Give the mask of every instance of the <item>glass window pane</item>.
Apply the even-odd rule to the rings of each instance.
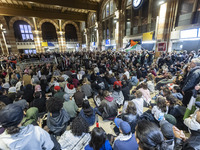
[[[25,25],[24,26],[25,33],[28,33],[28,27],[29,26]]]
[[[27,41],[29,38],[30,40],[30,38],[29,34],[26,34]]]
[[[105,17],[105,8],[103,11],[103,20]]]
[[[188,14],[186,13],[191,13],[193,9],[193,5],[195,0],[182,0],[181,7],[180,5],[179,15]]]
[[[34,34],[29,34],[31,40],[34,40],[33,35]]]
[[[110,14],[109,3],[106,5],[106,16],[107,18]]]
[[[29,33],[32,33],[31,27],[32,26],[28,25],[28,29]]]
[[[22,34],[22,39],[25,40],[26,40],[26,35],[24,34]]]
[[[19,25],[21,33],[24,33],[24,29],[23,25]]]
[[[113,14],[114,10],[113,9],[113,0],[111,0],[110,3],[110,14]]]

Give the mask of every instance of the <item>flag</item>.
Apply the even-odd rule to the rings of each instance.
[[[48,45],[48,43],[46,42],[42,42],[42,46],[45,47],[49,46]]]
[[[131,41],[131,45],[130,43],[131,47],[137,45],[138,42],[136,42],[132,40]]]
[[[136,49],[137,45],[138,44],[135,45],[131,47],[126,49],[126,52],[132,51]]]

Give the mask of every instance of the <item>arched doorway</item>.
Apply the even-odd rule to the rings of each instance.
[[[51,23],[49,22],[44,22],[42,25],[42,35],[43,41],[50,42],[56,42],[57,40],[57,35],[55,26]]]
[[[67,42],[77,42],[78,40],[77,32],[75,26],[72,24],[67,24],[65,27],[65,38]]]

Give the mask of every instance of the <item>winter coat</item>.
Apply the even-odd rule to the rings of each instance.
[[[47,125],[51,132],[55,135],[60,136],[65,131],[68,124],[68,122],[70,119],[70,117],[68,113],[63,109],[61,109],[60,112],[54,113],[53,112],[51,117],[50,113],[48,113],[47,118]]]
[[[5,146],[12,150],[38,150],[43,149],[48,150],[52,150],[54,146],[54,144],[51,139],[49,134],[46,131],[39,127],[37,126],[29,125],[25,127],[24,126],[19,128],[21,129],[18,133],[11,135],[10,135],[5,132],[4,133],[0,135],[0,149],[6,150],[4,149],[6,148],[2,146]]]
[[[115,102],[119,105],[122,105],[124,101],[124,97],[122,91],[116,92],[118,91],[113,91],[112,96],[113,97]]]
[[[84,92],[85,96],[89,97],[93,95],[92,94],[93,91],[90,84],[83,84],[81,87],[81,91]]]
[[[91,127],[95,122],[95,115],[96,113],[95,108],[94,110],[91,106],[90,109],[86,110],[84,110],[82,109],[79,114]],[[88,114],[85,113],[90,113],[90,115]]]
[[[188,75],[185,80],[182,90],[183,92],[193,90],[196,85],[200,82],[200,67],[198,66],[190,70],[189,74]]]
[[[118,110],[117,103],[112,99],[114,98],[107,99],[105,98],[101,103],[99,107],[99,110],[102,114],[103,119],[108,119],[113,117],[113,118],[117,116]]]

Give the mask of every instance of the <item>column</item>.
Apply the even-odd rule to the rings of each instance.
[[[88,28],[85,29],[86,39],[86,50],[89,51],[90,49],[90,34]]]
[[[98,30],[97,39],[97,44],[98,50],[100,50],[101,52],[102,48],[102,43],[103,37],[102,24],[99,20],[97,23],[97,32]]]
[[[59,48],[60,52],[62,53],[66,51],[66,45],[65,32],[61,31],[58,31],[57,33]]]
[[[3,54],[8,54],[8,49],[5,37],[3,32],[5,31],[1,29],[0,30],[0,45],[2,53]]]
[[[18,53],[17,45],[16,44],[16,40],[14,35],[14,31],[15,30],[11,29],[6,31],[6,35],[5,36],[8,41],[8,45],[12,46],[11,47],[11,53],[15,53],[14,54]]]
[[[167,44],[167,48],[168,50],[170,40],[170,36],[172,29],[173,31],[173,26],[176,20],[176,15],[177,1],[175,0],[171,0],[173,1],[167,2],[165,3],[160,6],[159,18],[157,22],[157,29],[156,36],[157,42],[166,42]],[[156,52],[156,56],[157,58],[160,54],[159,52]],[[157,49],[155,50],[157,51]]]
[[[45,51],[43,47],[42,46],[42,31],[36,30],[34,30],[33,33],[35,46],[36,48],[36,52],[39,53],[44,53]]]

